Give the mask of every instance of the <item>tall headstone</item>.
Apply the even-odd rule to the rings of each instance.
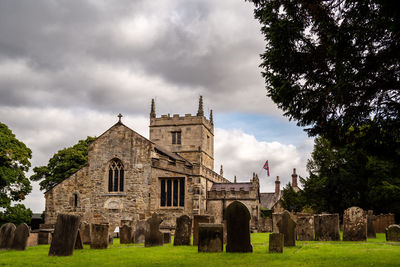
[[[296,238],[296,224],[294,220],[291,217],[289,212],[285,210],[283,213],[281,220],[277,222],[277,225],[280,233],[284,234],[284,246],[295,246]]]
[[[227,239],[226,252],[252,252],[253,248],[250,242],[250,227],[249,222],[251,218],[248,210],[246,206],[242,203],[238,201],[234,201],[227,207],[225,212],[225,216],[227,223]]]
[[[75,215],[63,214],[58,214],[54,232],[49,252],[49,256],[71,256],[73,253],[79,227],[80,223],[80,217]]]
[[[174,238],[174,246],[184,245],[189,246],[191,241],[191,239],[192,221],[190,217],[186,215],[182,215],[176,219],[176,226]]]
[[[134,243],[138,244],[139,243],[144,243],[145,241],[145,236],[147,225],[146,221],[142,221],[144,220],[137,222],[135,231],[134,236]]]
[[[271,233],[269,236],[269,253],[283,253],[284,241],[284,234],[280,233]]]
[[[30,233],[30,230],[27,224],[23,223],[16,228],[16,229],[14,233],[14,239],[12,244],[11,249],[18,250],[25,250],[27,245],[27,241]]]
[[[80,230],[83,244],[90,244],[91,240],[90,224],[86,222],[82,222],[81,225]]]
[[[91,239],[90,248],[93,249],[106,249],[108,248],[109,240],[109,224],[107,223],[104,223],[100,224],[91,224]]]
[[[299,241],[313,241],[314,239],[314,216],[312,215],[298,215],[297,218],[297,228],[296,226],[297,236]]]
[[[319,215],[314,215],[314,219],[315,239],[317,241],[340,241],[339,219],[339,215],[337,214],[317,214]]]
[[[344,211],[343,222],[343,241],[367,241],[367,216],[366,212],[362,209],[358,207],[351,207]]]
[[[223,252],[223,225],[221,224],[199,223],[198,238],[198,252]]]
[[[163,234],[159,231],[159,227],[161,223],[163,220],[155,213],[153,213],[151,218],[147,219],[148,228],[145,235],[145,247],[158,246],[162,246],[163,244]]]
[[[400,240],[400,226],[398,225],[390,225],[386,230],[386,241],[392,241],[399,242]]]
[[[75,244],[74,249],[83,249],[83,243],[81,233],[79,229],[78,228],[77,236]]]
[[[208,215],[194,215],[193,218],[193,245],[196,246],[198,245],[198,233],[199,223],[211,223],[211,217]]]
[[[3,224],[0,229],[0,249],[10,249],[12,245],[16,228],[14,224],[12,223],[5,223],[7,224]]]
[[[133,243],[133,232],[132,227],[127,225],[123,225],[119,230],[120,240],[120,244],[126,244]]]
[[[394,214],[378,214],[380,215],[376,215],[375,220],[373,223],[374,224],[374,228],[376,233],[385,233],[387,227],[393,224],[395,224],[395,218]]]
[[[368,210],[367,219],[367,238],[376,238],[376,234],[374,226],[375,215],[373,214],[373,210]]]

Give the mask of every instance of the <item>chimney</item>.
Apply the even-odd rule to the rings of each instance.
[[[293,188],[297,188],[298,187],[297,183],[297,179],[296,168],[293,169],[292,180],[292,186]]]
[[[279,196],[280,194],[280,185],[279,176],[277,176],[277,178],[275,182],[275,196]]]

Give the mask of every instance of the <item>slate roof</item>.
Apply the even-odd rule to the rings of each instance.
[[[272,209],[273,206],[280,200],[281,196],[281,194],[278,196],[276,196],[274,192],[270,193],[260,193],[261,197],[260,195],[261,208],[268,209]]]
[[[211,188],[211,192],[213,190],[221,191],[222,190],[229,191],[233,190],[236,191],[240,191],[241,187],[243,191],[250,191],[253,186],[253,184],[251,183],[214,183]]]

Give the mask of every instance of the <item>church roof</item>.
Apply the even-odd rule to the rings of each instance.
[[[229,191],[233,190],[236,191],[240,191],[241,189],[245,191],[249,191],[252,189],[253,185],[252,183],[214,183],[211,188],[211,190],[222,191],[222,190]]]
[[[173,159],[173,160],[177,160],[184,161],[189,164],[192,165],[191,163],[184,158],[179,155],[176,153],[167,151],[167,150],[158,145],[154,145],[156,151],[169,157]]]
[[[260,193],[260,197],[261,207],[265,209],[272,209],[272,208],[281,198],[281,194],[278,195],[280,196],[276,196],[274,192],[270,193]]]

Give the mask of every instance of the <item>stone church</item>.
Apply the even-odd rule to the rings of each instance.
[[[45,224],[55,224],[58,213],[64,213],[80,215],[83,221],[91,223],[110,223],[110,229],[114,229],[124,221],[136,221],[148,219],[154,211],[164,218],[161,227],[173,229],[177,217],[184,214],[191,216],[198,215],[213,215],[217,224],[223,222],[223,210],[236,199],[246,205],[251,215],[251,227],[256,230],[260,212],[260,193],[258,176],[254,174],[248,183],[232,183],[223,176],[222,165],[220,174],[214,172],[214,125],[211,111],[208,119],[204,115],[202,97],[200,97],[196,116],[189,114],[181,115],[166,115],[156,116],[154,99],[151,104],[149,140],[123,124],[120,114],[118,122],[101,135],[89,146],[88,163],[75,173],[45,193]]]

